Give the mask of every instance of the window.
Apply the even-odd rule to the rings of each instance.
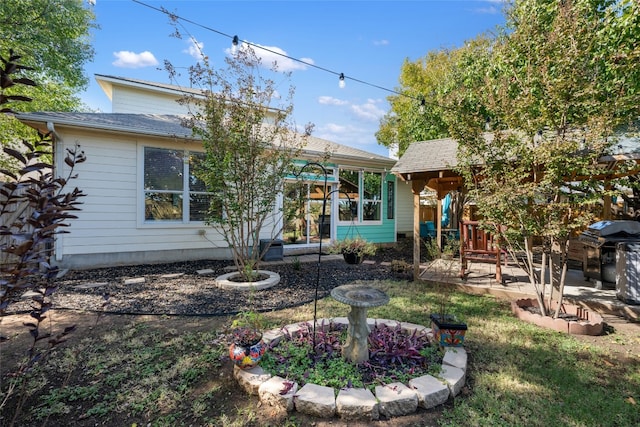
[[[363,172],[363,180],[364,184],[363,189],[363,206],[362,210],[363,214],[363,221],[381,221],[382,177],[381,173],[371,172]]]
[[[202,222],[206,219],[210,204],[211,194],[206,192],[206,185],[199,176],[205,157],[205,153],[191,152],[180,150],[144,147],[144,179],[145,221]]]
[[[378,172],[360,171],[344,169],[340,169],[339,174],[340,179],[339,206],[339,219],[342,221],[380,221],[382,208],[382,174]]]

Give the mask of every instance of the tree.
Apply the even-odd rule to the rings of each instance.
[[[546,313],[555,285],[561,303],[567,264],[568,237],[592,222],[601,206],[602,194],[612,194],[601,180],[608,175],[598,163],[600,157],[611,152],[620,125],[634,125],[640,111],[640,80],[636,64],[640,48],[639,5],[632,1],[585,0],[545,1],[523,0],[514,3],[507,11],[507,25],[486,50],[466,53],[461,56],[446,97],[448,107],[446,120],[452,135],[458,141],[460,169],[487,227],[492,227],[515,249],[523,249],[526,256],[523,262],[536,289],[539,306]],[[533,266],[532,237],[542,237],[545,244],[541,273],[537,273]],[[554,279],[546,302],[545,270],[549,253],[554,254],[549,263]],[[486,119],[490,118],[491,134],[485,133]]]
[[[190,95],[184,100],[191,108],[186,124],[202,141],[207,156],[202,163],[203,173],[199,176],[211,194],[211,204],[208,220],[222,235],[231,249],[236,267],[246,280],[252,280],[262,255],[259,244],[260,237],[267,233],[272,239],[281,233],[283,213],[276,210],[276,203],[283,190],[283,178],[294,173],[293,164],[311,131],[311,126],[307,126],[304,136],[296,133],[294,124],[291,120],[293,87],[283,99],[279,99],[274,80],[260,76],[260,62],[251,48],[239,50],[235,56],[226,58],[227,67],[219,70],[213,69],[206,60],[190,68],[190,77],[193,87],[201,87],[205,100]]]
[[[40,83],[36,87],[20,88],[20,93],[33,99],[32,102],[16,105],[16,111],[74,111],[81,108],[81,100],[75,95],[87,86],[88,79],[83,70],[84,64],[93,59],[94,54],[89,35],[90,28],[97,28],[93,21],[95,17],[91,9],[83,7],[83,0],[2,0],[0,4],[0,52],[6,52],[10,49],[21,49],[17,53],[24,59],[23,65],[33,69],[32,77]],[[33,137],[32,130],[25,130],[25,126],[9,116],[0,114],[0,129],[4,135],[3,144],[17,147],[20,140]],[[11,94],[14,89],[9,88],[6,93]]]
[[[474,40],[470,41],[461,48],[430,51],[425,57],[412,62],[405,60],[401,69],[399,94],[387,97],[392,109],[382,119],[376,136],[379,144],[389,147],[398,146],[398,155],[402,155],[408,146],[413,142],[448,137],[449,133],[446,110],[448,104],[444,98],[450,85],[449,81],[456,71],[460,58],[464,52],[474,51],[479,47],[486,48],[489,40],[486,36],[480,36]]]

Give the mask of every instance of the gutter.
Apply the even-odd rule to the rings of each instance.
[[[63,141],[59,134],[56,132],[54,123],[50,121],[46,121],[46,126],[47,130],[53,135],[52,148],[52,172],[54,176],[57,169],[58,169],[56,164],[58,159],[60,158],[60,150],[62,150],[62,143]],[[63,253],[62,255],[63,248],[62,235],[56,234],[53,245],[54,245],[54,254],[55,260],[59,262],[63,260]]]

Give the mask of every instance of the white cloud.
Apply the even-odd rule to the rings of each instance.
[[[286,72],[300,70],[305,70],[308,68],[308,64],[315,64],[312,58],[298,58],[299,62],[289,58],[287,52],[278,47],[261,45],[252,43],[251,46],[254,50],[258,58],[260,58],[262,67],[271,68],[274,62],[276,62],[278,71]],[[244,41],[240,48],[245,50],[248,46]],[[231,49],[229,48],[224,51],[228,54],[231,54]]]
[[[145,67],[158,65],[158,62],[154,55],[149,51],[145,51],[140,53],[136,53],[128,51],[120,51],[112,53],[117,59],[111,64],[117,67],[128,68],[141,68]]]
[[[385,115],[385,111],[378,106],[382,101],[380,100],[368,99],[366,103],[358,105],[351,105],[351,109],[354,114],[358,117],[364,120],[377,122]]]
[[[478,14],[491,14],[491,15],[500,13],[499,9],[493,6],[488,6],[490,7],[476,8],[473,11]]]
[[[380,39],[382,40],[374,40],[373,42],[374,46],[386,46],[390,44],[390,42],[389,41],[385,39]]]
[[[345,100],[341,100],[330,96],[320,96],[318,99],[318,103],[322,105],[334,105],[338,106],[347,105],[349,104],[349,102]]]
[[[375,138],[375,131],[378,129],[371,127],[362,127],[351,125],[342,125],[334,123],[327,123],[317,128],[313,135],[316,137],[355,148],[371,152],[380,152],[380,148]]]
[[[183,50],[183,52],[188,54],[198,61],[204,60],[204,45],[202,42],[198,42],[194,37],[190,37],[188,41],[189,45],[187,49]]]

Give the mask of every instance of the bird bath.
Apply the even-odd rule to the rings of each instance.
[[[383,291],[367,285],[359,284],[351,284],[339,286],[331,290],[331,296],[339,302],[349,305],[352,308],[348,315],[349,324],[346,342],[342,349],[342,354],[345,359],[355,363],[360,363],[369,360],[368,341],[368,337],[370,330],[367,321],[367,308],[385,305],[389,302],[389,298]]]

